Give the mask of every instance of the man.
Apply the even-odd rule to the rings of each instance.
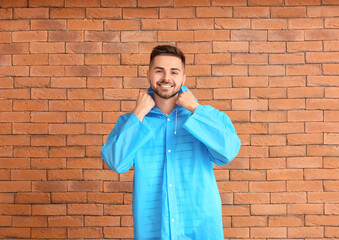
[[[136,105],[134,111],[121,116],[110,134],[106,143],[102,148],[101,155],[110,168],[119,173],[127,172],[134,164],[133,207],[134,237],[139,240],[152,239],[180,240],[185,239],[218,240],[224,239],[223,234],[221,201],[213,170],[214,164],[221,165],[229,163],[238,153],[241,144],[233,125],[227,115],[208,105],[200,105],[187,87],[183,86],[185,79],[185,58],[182,52],[174,46],[162,45],[154,48],[151,54],[149,68],[147,75],[150,86],[149,92],[141,92],[137,98]]]

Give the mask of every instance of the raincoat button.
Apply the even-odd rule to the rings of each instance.
[[[169,121],[170,121],[170,118],[166,119]]]
[[[174,222],[174,219],[171,219],[172,222]]]
[[[168,152],[170,153],[171,151],[169,148]]]
[[[172,187],[172,184],[169,184],[169,187]]]

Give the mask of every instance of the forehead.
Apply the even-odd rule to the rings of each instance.
[[[181,69],[183,68],[183,64],[180,58],[173,56],[163,55],[159,55],[154,58],[151,64],[150,68],[154,68],[159,67],[166,69],[176,68]]]

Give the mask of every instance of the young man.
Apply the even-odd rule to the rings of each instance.
[[[235,158],[240,148],[240,141],[229,117],[225,114],[208,105],[200,105],[188,88],[183,85],[185,81],[185,58],[183,54],[178,48],[167,45],[162,45],[154,48],[151,54],[149,68],[147,75],[150,86],[148,92],[141,92],[138,97],[134,111],[121,116],[110,134],[106,143],[102,148],[101,155],[110,168],[119,173],[127,172],[134,164],[133,207],[134,237],[139,240],[148,239],[180,240],[184,239],[207,240],[223,240],[222,207],[219,193],[213,170],[214,164],[221,165],[227,164]]]

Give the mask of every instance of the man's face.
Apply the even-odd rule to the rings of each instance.
[[[185,81],[185,77],[184,68],[183,64],[180,58],[174,56],[160,55],[154,58],[152,63],[147,74],[150,85],[152,89],[158,96],[162,98],[167,99],[171,98],[177,95]]]

